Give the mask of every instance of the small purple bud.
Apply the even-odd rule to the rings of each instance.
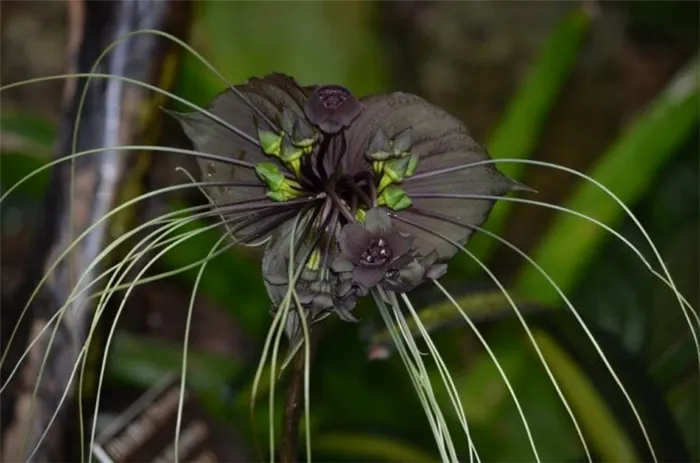
[[[362,105],[352,94],[347,88],[337,85],[319,86],[307,101],[304,108],[305,115],[311,123],[317,126],[324,132],[328,134],[334,134],[347,127],[358,117],[362,110]]]

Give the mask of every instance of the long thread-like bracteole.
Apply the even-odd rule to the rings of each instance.
[[[420,224],[405,218],[401,218],[394,215],[395,219],[417,228],[422,229],[442,239],[461,250],[471,258],[483,269],[499,288],[508,300],[516,315],[524,329],[548,376],[568,414],[577,430],[578,435],[584,448],[588,448],[577,420],[560,387],[544,358],[527,323],[506,289],[500,281],[487,266],[463,246],[440,233],[429,229]]]
[[[70,207],[70,191],[72,187],[66,180],[64,169],[55,169],[52,176],[43,222],[36,228],[42,232],[36,239],[23,293],[29,294],[53,260],[71,240],[71,229],[83,230],[93,223],[94,219],[103,215],[124,192],[119,189],[126,184],[139,185],[138,172],[128,170],[125,157],[115,157],[113,152],[98,159],[78,165],[76,171],[79,187],[76,191],[81,202],[74,208]],[[36,444],[54,405],[55,391],[59,392],[70,386],[63,364],[72,363],[79,350],[91,312],[89,303],[79,299],[67,313],[58,330],[47,371],[50,381],[43,380],[40,387],[49,389],[41,393],[36,416],[31,410],[27,418],[32,422],[32,431],[26,446],[31,449]],[[102,145],[133,143],[132,137],[140,136],[139,131],[133,129],[135,120],[123,104],[125,95],[119,85],[108,85],[90,107],[93,130],[82,135],[81,147],[92,144]],[[79,48],[72,50],[73,67],[78,71],[91,61],[101,45],[111,41],[110,33],[114,30],[133,27],[137,8],[142,2],[111,4],[102,19],[116,28],[101,28],[105,23],[91,23],[91,28],[85,28],[83,20],[92,12],[95,6],[89,2],[81,3],[76,2],[70,11],[75,12],[75,8],[84,8],[85,15],[74,15],[71,26],[81,33],[84,40],[77,44]],[[46,297],[46,305],[33,304],[32,313],[37,328],[52,316],[54,309],[67,299],[73,275],[82,275],[82,265],[88,264],[103,247],[106,228],[97,226],[84,244],[73,249],[73,265],[60,265],[52,273],[48,285],[41,291]],[[159,60],[142,61],[153,53],[160,55],[161,44],[151,40],[141,44],[139,58],[123,62],[116,58],[110,64],[109,68],[116,73],[129,75],[136,80],[150,80],[150,70],[158,67]],[[166,29],[174,28],[175,15],[164,14],[172,7],[177,7],[178,2],[160,2],[138,9],[140,23]],[[60,429],[66,425],[62,422],[48,440],[42,439],[46,444],[35,457],[40,460],[64,460],[66,456],[60,457]],[[75,108],[76,86],[72,86],[64,119],[63,135],[71,127]],[[111,98],[110,111],[116,111],[116,117],[95,117],[107,107],[103,104],[102,97]],[[127,92],[129,101],[144,110],[146,104],[138,92]],[[60,157],[70,151],[67,137],[61,137],[55,154]],[[117,143],[109,143],[108,137],[118,137]],[[103,132],[106,124],[112,128]],[[71,210],[83,213],[71,215]],[[23,454],[13,458],[24,458]],[[90,47],[82,47],[89,42]]]

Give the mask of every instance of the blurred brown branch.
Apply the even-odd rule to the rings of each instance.
[[[306,365],[306,359],[304,353],[304,346],[298,351],[294,360],[293,368],[285,400],[283,423],[283,431],[280,452],[280,458],[282,462],[287,463],[295,462],[299,461],[299,427],[304,401],[304,377],[306,368],[311,368],[316,351],[316,337],[310,326],[309,333],[310,352],[309,365]]]
[[[70,446],[76,433],[67,423],[75,414],[72,404],[73,381],[78,371],[74,367],[79,360],[93,316],[94,304],[86,291],[65,306],[65,312],[57,324],[49,327],[49,320],[74,295],[90,283],[106,268],[105,264],[89,267],[109,242],[114,220],[100,223],[82,241],[74,245],[73,240],[84,230],[103,217],[117,204],[139,193],[149,162],[147,153],[106,150],[99,154],[75,159],[73,177],[68,163],[54,167],[37,232],[33,239],[24,282],[14,303],[12,313],[18,315],[39,283],[46,277],[23,322],[5,363],[10,368],[14,367],[28,342],[39,336],[11,389],[3,397],[2,461],[66,461],[82,442],[76,442],[75,448]],[[119,36],[138,29],[160,29],[182,37],[187,29],[189,1],[126,1],[92,2],[73,0],[68,3],[69,21],[69,72],[90,72],[99,54]],[[161,114],[157,107],[164,99],[115,79],[94,79],[90,85],[81,116],[82,125],[77,137],[76,151],[105,147],[153,142],[158,133]],[[114,47],[101,66],[100,72],[119,75],[161,86],[171,84],[173,68],[163,66],[181,53],[178,47],[162,38],[146,34],[132,37]],[[62,158],[73,151],[73,132],[79,101],[87,79],[66,79],[63,111],[55,157]],[[117,217],[120,229],[129,230],[138,214],[133,213]],[[54,268],[54,263],[70,246],[70,251]],[[87,397],[95,393],[87,387]],[[65,391],[68,403],[62,403]],[[82,285],[75,286],[82,277]],[[93,344],[93,352],[100,350]]]

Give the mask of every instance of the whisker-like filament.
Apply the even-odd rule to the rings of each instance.
[[[518,163],[550,168],[569,173],[585,180],[593,184],[616,202],[620,206],[642,234],[649,245],[666,277],[665,281],[674,292],[680,305],[683,306],[684,300],[676,286],[660,253],[643,226],[625,203],[607,187],[592,177],[575,169],[544,161],[522,159],[518,159],[500,158],[502,159],[489,159],[466,164],[450,168],[417,174],[405,180],[409,183],[418,179],[428,177],[435,176],[470,168],[489,164],[508,163]],[[696,349],[698,350],[698,359],[700,364],[700,343],[695,336]],[[691,324],[689,317],[684,309],[687,323]],[[510,199],[506,197],[501,199]]]
[[[422,405],[435,439],[442,461],[449,461],[445,448],[445,444],[442,435],[442,428],[438,426],[434,413],[434,409],[429,402],[421,386],[420,375],[406,351],[406,347],[403,340],[398,332],[384,301],[381,295],[377,292],[373,292],[372,295],[387,328],[391,335],[413,385],[419,399]]]
[[[667,279],[658,272],[641,252],[626,238],[609,226],[602,222],[588,215],[568,208],[545,202],[522,198],[506,197],[498,197],[490,195],[468,194],[432,193],[419,193],[411,193],[412,198],[421,199],[439,198],[452,199],[497,200],[532,205],[547,208],[573,215],[588,221],[602,228],[613,235],[629,248],[635,254],[654,276],[675,292],[675,287],[673,281]],[[679,293],[675,294],[681,299],[681,308],[685,307],[688,314],[700,322],[700,316],[683,295]],[[696,345],[698,344],[697,333],[691,323],[688,324],[695,339]],[[426,211],[420,211],[423,215],[430,214]]]
[[[461,425],[469,442],[470,450],[470,463],[475,459],[480,460],[472,439],[466,417],[455,385],[445,363],[439,353],[430,336],[425,328],[406,293],[401,293],[400,295],[411,315],[415,321],[421,335],[429,349],[438,369],[440,375],[446,388]]]
[[[118,263],[106,270],[100,275],[87,284],[82,286],[78,292],[74,291],[61,308],[56,311],[47,322],[46,326],[42,328],[28,345],[4,383],[0,388],[0,393],[7,387],[26,357],[34,346],[41,338],[46,330],[54,323],[60,320],[66,308],[98,281],[117,271],[125,264],[137,261],[143,255],[134,255],[141,245],[150,242],[155,234],[163,232],[163,229],[157,229],[134,246],[128,255]],[[86,296],[86,300],[102,297],[105,294],[110,294],[123,289],[128,289],[130,285],[143,284],[176,275],[201,265],[201,260],[183,267],[129,283],[124,284],[108,285],[109,287]],[[211,216],[213,213],[202,213],[197,216],[184,219],[174,219],[167,221],[165,225],[177,228],[187,225],[205,216]],[[181,236],[176,236],[151,243],[148,249],[152,251],[178,240]],[[144,228],[162,220],[163,216],[143,225],[137,229],[129,232],[121,237],[121,241],[124,241]],[[229,248],[216,252],[212,257],[220,255]],[[91,265],[95,265],[96,261],[105,256],[98,256]],[[122,242],[115,242],[110,246],[116,246]],[[178,214],[183,211],[177,211],[168,215]],[[104,249],[103,254],[107,253],[111,249]],[[81,278],[76,286],[80,286],[83,276]],[[232,218],[226,221],[234,221]],[[214,224],[215,227],[221,224]]]
[[[422,356],[417,348],[403,317],[396,306],[390,304],[392,311],[384,304],[383,299],[392,300],[391,296],[379,289],[375,301],[387,327],[395,332],[391,336],[397,335],[394,340],[407,368],[423,406],[430,423],[443,461],[457,462],[458,460],[452,439],[443,414],[433,392],[428,375],[422,360]],[[398,333],[393,325],[398,326]]]
[[[35,447],[27,459],[31,460],[33,456],[39,448],[40,444],[46,436],[57,416],[68,394],[72,382],[79,365],[81,356],[83,360],[83,372],[84,370],[86,354],[89,347],[100,317],[105,308],[104,303],[97,305],[95,315],[87,337],[82,349],[80,351],[70,375],[66,386],[53,415],[47,424]],[[197,233],[202,233],[202,230],[197,230],[189,233],[184,237],[168,246],[146,265],[142,273],[153,263],[163,255]],[[102,360],[102,365],[99,384],[101,385],[103,375],[106,364],[106,358],[111,340],[112,330],[106,344],[104,356]],[[40,371],[33,396],[36,396],[36,391],[41,383],[42,371],[48,357],[49,350],[47,349]],[[118,310],[112,328],[114,329],[129,292],[131,288],[127,288],[127,293]],[[99,397],[101,387],[98,386],[95,414],[97,414],[99,407]],[[93,437],[90,444],[90,447],[94,441],[94,432],[97,418],[93,418]],[[109,297],[110,292],[105,290],[103,297]],[[129,267],[133,266],[138,260],[137,258]],[[140,251],[143,255],[148,249]],[[65,308],[62,308],[61,313],[65,313]],[[135,278],[138,281],[140,275]],[[91,460],[92,455],[88,456]]]
[[[307,318],[298,295],[294,288],[295,284],[293,262],[295,262],[295,239],[296,227],[292,227],[290,239],[288,277],[290,282],[291,294],[294,299],[297,312],[302,327],[304,350],[304,409],[306,430],[305,434],[305,438],[307,462],[311,462],[310,402],[310,372],[311,350],[311,341]],[[301,261],[300,265],[306,265],[309,256],[304,256]],[[318,239],[322,237],[327,224],[323,224]],[[312,223],[316,218],[312,218],[308,223]],[[290,436],[296,439],[298,436]],[[330,219],[331,224],[333,219]]]
[[[507,299],[524,329],[547,374],[575,427],[578,435],[586,451],[588,459],[592,460],[578,422],[560,387],[546,361],[530,329],[517,306],[501,282],[486,265],[471,252],[455,241],[440,233],[411,220],[396,214],[390,214],[394,219],[414,227],[421,229],[442,239],[454,246],[466,254],[482,268],[494,282],[502,292]]]
[[[294,267],[295,261],[290,257],[288,268],[288,276],[289,280],[288,289],[284,299],[282,321],[277,328],[271,355],[269,399],[269,419],[270,427],[269,446],[271,462],[274,462],[275,455],[274,422],[274,394],[275,386],[277,361],[279,348],[289,312],[291,301],[295,292],[296,282],[301,273],[301,269],[306,265],[306,260],[309,256],[304,256],[299,263],[297,268]],[[292,257],[294,254],[294,248],[305,240],[315,219],[314,214],[310,214],[309,219],[306,220],[305,227],[298,242],[296,240],[296,231],[302,219],[307,217],[301,213],[295,220],[290,231],[290,243],[289,252]]]
[[[47,322],[47,324],[29,344],[16,363],[15,367],[8,376],[6,381],[0,388],[1,393],[9,383],[26,356],[28,355],[35,343],[39,341],[45,330],[58,319],[59,322],[66,307],[86,292],[94,285],[101,280],[118,270],[122,263],[118,263],[109,268],[90,282],[81,286],[82,280],[86,274],[85,272],[81,277],[72,293],[63,306],[56,311]],[[122,243],[132,236],[149,226],[161,221],[165,221],[167,225],[178,219],[164,220],[162,216],[157,219],[145,224],[138,228],[129,232],[121,237],[107,248],[98,256],[94,259],[91,265],[95,265],[100,260],[106,256],[113,248]],[[102,293],[98,292],[86,297],[86,299],[98,297]],[[175,215],[182,211],[177,211],[167,215]],[[133,258],[129,257],[123,260],[129,262]],[[141,243],[139,243],[132,249],[135,251]],[[12,344],[12,337],[8,343]],[[78,286],[82,287],[76,292]]]
[[[455,307],[469,326],[476,336],[493,362],[505,384],[513,400],[526,432],[530,446],[537,462],[541,461],[535,443],[530,427],[518,398],[506,374],[496,356],[486,340],[473,322],[454,298],[445,287],[436,280],[432,280],[433,284],[438,288]]]
[[[502,243],[520,255],[536,268],[539,273],[544,277],[557,292],[564,302],[581,327],[611,375],[616,384],[624,396],[630,407],[640,427],[654,459],[656,460],[654,449],[640,415],[626,389],[614,369],[610,364],[606,356],[578,312],[569,299],[554,281],[550,275],[526,253],[521,250],[509,241],[489,231],[477,226],[467,225],[435,213],[431,213],[423,211],[421,214],[441,219],[459,225],[471,228],[484,234]]]
[[[395,293],[386,293],[391,301],[391,306],[395,320],[404,339],[413,355],[422,379],[423,386],[426,390],[426,393],[435,408],[437,418],[439,425],[443,431],[443,436],[452,461],[459,462],[449,428],[433,391],[431,381],[422,359],[422,355],[417,346],[404,317],[401,313]],[[473,445],[470,438],[470,456],[473,454]]]
[[[98,384],[101,385],[103,381],[106,364],[106,359],[115,330],[117,321],[123,309],[130,292],[133,288],[133,283],[125,294],[119,307],[106,342],[105,351],[100,372]],[[163,255],[171,249],[185,241],[196,233],[201,233],[216,226],[221,226],[220,222],[210,226],[188,233],[181,239],[166,248],[148,262],[135,278],[134,281],[138,281],[151,265],[152,265]],[[95,438],[97,418],[97,406],[93,420],[93,425],[91,437],[91,446]],[[225,250],[240,242],[246,241],[250,237],[243,237],[235,240],[225,246]],[[237,225],[242,228],[246,227],[249,223],[257,221],[262,219],[254,217]],[[227,236],[223,235],[217,243],[217,247]],[[99,387],[98,392],[95,402],[99,405]],[[211,261],[211,255],[204,261],[205,262]],[[255,233],[265,233],[265,231]]]
[[[48,268],[43,276],[28,299],[8,340],[8,347],[12,343],[17,332],[19,325],[24,318],[40,289],[59,263],[64,259],[77,243],[84,239],[98,226],[123,210],[139,202],[165,193],[199,186],[199,183],[191,184],[176,185],[145,193],[119,205],[92,224],[70,243],[65,250],[61,252],[52,265]],[[103,258],[138,231],[144,229],[153,224],[157,223],[157,219],[140,226],[131,232],[123,235],[111,243],[100,253],[100,257],[88,265],[88,270],[91,270]],[[9,350],[6,349],[0,361],[0,365],[4,364],[5,358]],[[227,205],[229,211],[236,205],[234,204]]]
[[[125,236],[127,237],[121,237],[124,239],[118,240],[119,242],[112,243],[106,251],[101,254],[105,255],[110,252],[110,250],[123,241],[130,236]],[[50,349],[45,353],[44,360],[42,364],[42,372],[43,370],[43,366],[45,363],[48,357]],[[143,195],[144,196],[137,198],[141,200],[145,198],[144,197],[148,196],[152,196],[156,193],[159,193],[157,192],[152,192],[151,194]],[[58,317],[58,321],[59,323],[62,316],[62,315],[65,311],[66,310],[63,310],[58,313],[62,314]],[[98,263],[97,262],[93,262],[90,266],[94,266]],[[129,204],[127,203],[124,204],[119,207],[125,207]],[[39,379],[37,383],[37,388],[40,383],[40,379]],[[231,206],[232,209],[235,210],[235,206]],[[57,261],[57,262],[60,261],[60,256]],[[113,213],[117,211],[116,210],[111,212]],[[103,294],[107,294],[108,292],[107,291]],[[45,431],[44,436],[47,435]],[[58,327],[58,323],[57,323],[56,327]],[[48,430],[48,426],[46,430],[47,432]],[[41,377],[41,372],[39,376],[40,377]],[[54,330],[54,335],[55,333],[55,328]],[[52,337],[53,339],[53,333],[52,335],[51,339]],[[144,228],[146,227],[142,227],[140,228]],[[66,389],[68,390],[68,386]],[[131,201],[135,202],[134,200]],[[79,236],[78,241],[80,238]],[[88,342],[86,345],[89,344]],[[188,185],[191,186],[193,185]],[[38,450],[38,445],[37,448]]]
[[[257,393],[262,376],[274,337],[277,332],[278,326],[284,323],[288,311],[289,299],[285,297],[278,307],[273,318],[264,343],[262,348],[261,357],[257,367],[253,382],[250,405],[250,420],[252,425],[254,422],[254,409],[256,401]]]
[[[27,180],[48,168],[70,166],[69,220],[73,215],[76,161],[83,156],[105,153],[110,159],[133,151],[193,156],[201,165],[200,178],[216,180],[244,178],[249,181],[196,181],[194,175],[179,167],[192,182],[152,191],[114,206],[105,201],[93,216],[105,214],[74,237],[72,221],[56,257],[31,294],[10,337],[11,346],[19,326],[51,276],[73,257],[79,244],[125,208],[161,194],[185,188],[198,188],[209,204],[164,214],[102,244],[83,262],[76,283],[68,263],[69,295],[59,297],[61,304],[29,344],[0,390],[4,391],[30,353],[44,348],[32,399],[32,408],[50,355],[62,349],[59,342],[66,314],[81,303],[96,303],[85,342],[71,354],[71,371],[60,401],[29,457],[31,461],[55,422],[79,371],[78,396],[81,452],[87,440],[82,417],[91,419],[89,446],[94,445],[107,359],[123,310],[135,287],[196,268],[185,324],[175,436],[175,462],[179,455],[190,337],[196,299],[209,261],[235,246],[259,246],[267,243],[262,264],[264,282],[272,303],[272,320],[255,374],[250,405],[251,425],[260,384],[268,375],[269,458],[287,460],[298,456],[300,409],[290,421],[285,408],[282,442],[276,452],[275,390],[290,360],[297,359],[287,400],[298,396],[303,375],[306,459],[311,462],[310,381],[316,323],[335,312],[343,321],[358,321],[350,312],[370,293],[398,351],[425,414],[442,461],[460,461],[450,427],[460,425],[468,440],[469,462],[481,460],[455,382],[408,293],[430,279],[467,322],[494,363],[517,407],[535,459],[541,461],[528,421],[499,360],[462,307],[437,280],[447,271],[447,262],[458,250],[469,256],[488,274],[514,311],[571,420],[589,461],[592,457],[579,423],[516,302],[488,266],[464,247],[471,233],[482,232],[514,249],[541,273],[564,300],[624,395],[656,460],[653,444],[629,394],[575,308],[544,269],[515,245],[480,227],[498,200],[538,205],[577,215],[613,234],[634,252],[653,274],[674,292],[692,333],[700,364],[700,342],[693,324],[700,316],[679,292],[654,243],[626,205],[615,194],[594,179],[575,170],[545,162],[522,159],[490,159],[455,117],[415,95],[398,93],[357,98],[343,85],[300,85],[294,78],[276,73],[234,86],[220,71],[180,38],[156,29],[143,29],[122,34],[102,50],[88,72],[49,76],[1,86],[0,92],[30,84],[65,79],[83,79],[72,131],[72,152],[27,175],[0,196],[0,203]],[[182,114],[160,108],[176,118],[195,149],[142,145],[109,146],[76,152],[82,142],[81,119],[98,79],[123,89],[129,85],[154,93],[157,101],[177,102],[194,112]],[[140,34],[163,38],[187,51],[227,86],[205,109],[149,82],[97,70],[110,68],[116,46]],[[637,226],[654,252],[658,265],[614,229],[585,214],[537,201],[499,196],[518,191],[535,191],[505,177],[493,167],[499,163],[519,163],[566,171],[594,184],[617,202]],[[150,269],[171,249],[219,226],[225,229],[208,253],[196,262],[156,274]],[[115,305],[101,358],[93,410],[83,411],[83,389],[90,350],[107,313]],[[416,203],[426,200],[475,200],[454,216],[470,217],[464,223]],[[132,240],[137,241],[117,263],[105,269],[107,258]],[[443,385],[457,418],[447,416],[437,399]],[[453,175],[454,185],[474,185],[474,194],[450,194]],[[107,140],[122,141],[114,129],[99,144],[115,145]],[[283,336],[289,341],[285,358],[279,358]],[[435,370],[422,359],[429,354],[435,363]],[[425,225],[433,220],[442,222],[435,230]],[[184,227],[205,219],[194,231]],[[419,348],[418,332],[428,349]],[[3,366],[9,351],[7,347],[0,360]],[[432,383],[438,373],[443,384]],[[49,417],[43,409],[39,421]],[[440,233],[441,228],[460,231]]]
[[[192,319],[197,292],[207,264],[220,246],[228,236],[224,233],[211,248],[198,270],[191,293],[187,311],[183,344],[182,362],[180,388],[180,399],[178,404],[175,431],[174,460],[177,463],[179,460],[180,434],[181,430],[184,399],[184,394],[186,383],[188,349]]]

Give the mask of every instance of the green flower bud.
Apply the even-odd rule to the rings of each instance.
[[[392,142],[393,154],[396,156],[404,156],[408,155],[412,146],[412,133],[411,126],[397,135]]]
[[[407,177],[406,173],[408,169],[410,163],[411,157],[403,157],[399,158],[395,158],[387,161],[384,167],[384,175],[390,178],[392,182],[396,183],[400,183]]]
[[[382,129],[379,129],[369,144],[366,153],[367,158],[374,161],[383,161],[388,159],[392,156],[393,152],[390,140],[386,134]]]
[[[294,125],[299,118],[297,114],[290,108],[284,107],[281,114],[280,123],[281,130],[287,135],[292,135]]]
[[[293,145],[289,136],[285,136],[282,142],[280,152],[280,156],[282,160],[288,163],[298,160],[303,156],[304,152],[301,148]]]
[[[313,145],[317,143],[319,139],[319,135],[305,119],[300,118],[294,123],[291,134],[292,142],[297,147],[303,148],[306,153],[310,152]]]
[[[294,197],[287,192],[287,191],[280,190],[278,191],[268,191],[266,194],[267,197],[274,201],[280,202],[284,202],[289,200],[293,198]]]
[[[380,204],[385,205],[390,208],[397,211],[408,208],[412,203],[412,201],[405,191],[402,189],[394,187],[386,187],[378,199]]]
[[[284,175],[280,172],[279,167],[273,163],[264,162],[256,164],[255,169],[257,175],[268,187],[272,191],[280,191],[285,183]]]
[[[269,155],[276,156],[280,156],[280,148],[283,136],[269,131],[258,128],[258,138],[262,149],[264,153]]]
[[[408,165],[405,171],[405,178],[412,176],[415,172],[418,166],[418,158],[419,158],[418,154],[413,153],[412,155],[411,153],[409,160]]]

